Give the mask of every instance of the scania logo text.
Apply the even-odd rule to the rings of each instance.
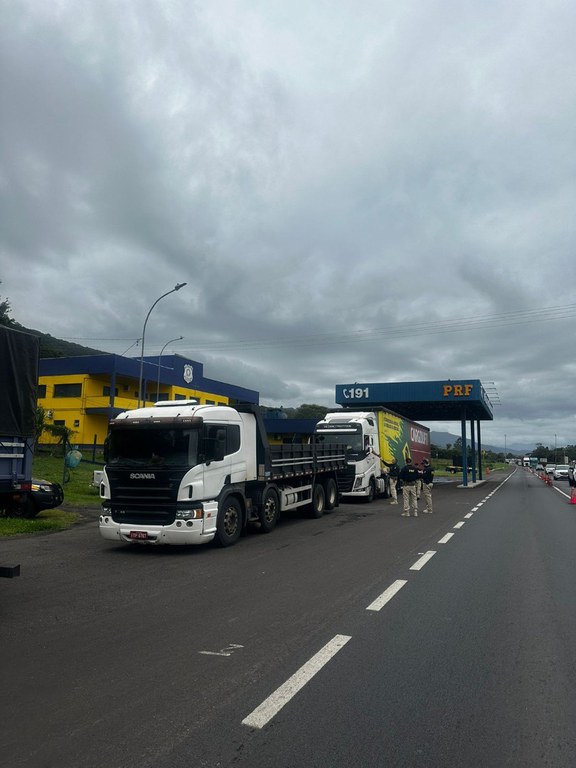
[[[129,476],[131,480],[155,480],[155,474],[153,473],[130,473],[130,476]]]

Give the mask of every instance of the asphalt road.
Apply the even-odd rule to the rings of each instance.
[[[576,506],[569,505],[567,483],[550,488],[528,470],[496,473],[477,488],[458,489],[454,483],[434,488],[435,514],[406,519],[386,501],[342,505],[319,521],[291,515],[270,535],[249,534],[231,549],[123,547],[100,539],[94,519],[63,533],[0,541],[0,561],[21,563],[22,577],[0,582],[0,635],[2,662],[0,761],[11,768],[97,768],[233,766],[239,768],[439,767],[572,766],[576,763],[576,577]]]

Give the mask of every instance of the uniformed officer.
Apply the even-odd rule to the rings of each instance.
[[[391,462],[387,462],[383,460],[383,464],[387,467],[389,476],[389,483],[391,499],[391,504],[398,504],[397,493],[397,484],[399,476],[399,471],[398,463],[394,457]]]
[[[404,510],[401,515],[410,517],[410,509],[412,509],[414,518],[418,516],[417,499],[417,489],[416,485],[420,475],[419,471],[412,462],[411,456],[405,457],[406,465],[400,470],[399,477],[402,485],[404,504]]]
[[[434,470],[428,459],[424,459],[423,462],[422,482],[423,484],[422,489],[425,502],[425,507],[423,512],[431,514],[433,512],[432,497],[432,493],[434,474]]]

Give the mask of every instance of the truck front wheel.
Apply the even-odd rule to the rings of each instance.
[[[242,527],[242,512],[240,504],[235,497],[231,496],[224,500],[223,505],[218,514],[218,520],[215,541],[219,547],[227,547],[236,543],[241,535]]]
[[[325,509],[325,494],[323,486],[319,483],[316,483],[313,488],[311,506],[311,516],[314,518],[321,518]]]
[[[367,503],[371,503],[375,499],[376,495],[376,487],[374,478],[371,478],[369,482],[368,494],[366,497],[366,501]]]

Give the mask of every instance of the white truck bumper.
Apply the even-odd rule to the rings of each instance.
[[[170,525],[165,526],[157,525],[142,525],[127,523],[118,523],[113,520],[110,514],[103,511],[99,518],[99,526],[100,534],[104,539],[124,543],[150,545],[196,545],[206,543],[213,539],[216,531],[217,513],[217,502],[204,503],[204,519],[177,520]]]

